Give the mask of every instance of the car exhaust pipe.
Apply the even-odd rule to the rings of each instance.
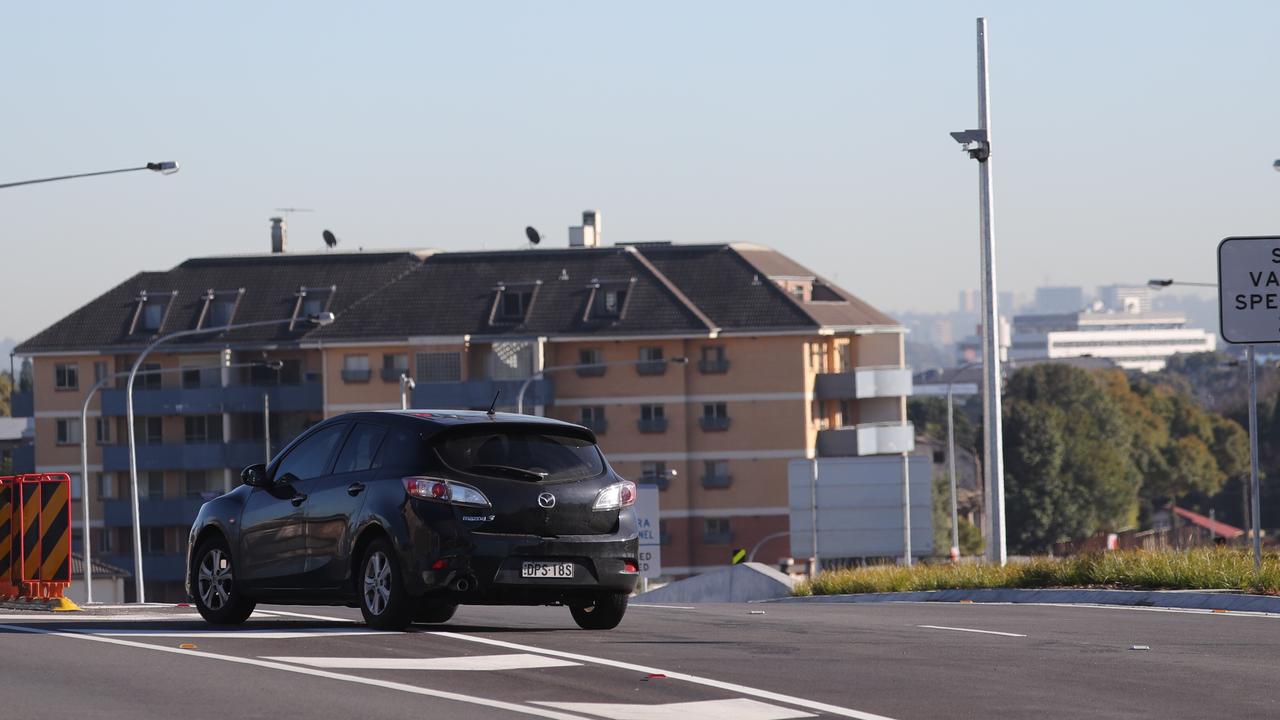
[[[450,589],[456,592],[464,593],[475,587],[475,582],[469,576],[464,576],[456,579],[450,584]]]

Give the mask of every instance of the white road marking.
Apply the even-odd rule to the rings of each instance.
[[[338,669],[413,670],[491,671],[581,666],[579,663],[526,653],[511,654],[426,658],[373,658],[351,657],[311,657],[289,656],[262,657],[266,660],[323,668]]]
[[[0,614],[0,620],[15,621],[102,622],[171,621],[189,621],[202,619],[198,614],[150,614],[140,613],[136,614],[100,615],[85,613],[73,612],[10,614]]]
[[[596,715],[614,720],[789,720],[799,718],[816,717],[813,714],[742,698],[735,699],[657,704],[567,703],[538,701],[533,704],[559,708],[565,710]]]
[[[225,655],[196,650],[188,650],[115,638],[110,638],[75,632],[52,631],[28,626],[0,625],[0,629],[18,632],[47,635],[135,648],[265,668],[370,686],[519,713],[557,720],[591,720],[585,716],[577,715],[566,712],[435,689],[401,683],[351,675],[263,660]]]
[[[258,639],[267,639],[271,640],[355,636],[401,634],[387,631],[364,630],[344,631],[329,631],[321,629],[311,629],[291,631],[245,630],[203,630],[184,632],[145,630],[101,630],[86,629],[75,631],[106,637],[197,638]]]
[[[693,606],[680,606],[670,605],[652,604],[630,603],[628,607],[637,608],[669,609],[684,610],[695,610],[699,608]]]
[[[917,625],[916,627],[922,628],[963,632],[1022,638],[1027,636],[1023,634],[1012,633],[997,631],[976,629],[955,627],[930,625]]]
[[[796,706],[858,720],[894,720],[887,717],[789,695],[657,668],[596,657],[547,649],[504,641],[443,631],[433,631],[428,634],[568,659],[585,663],[624,669],[650,674],[663,674],[669,679],[691,683]],[[279,611],[268,611],[274,614],[329,621],[356,622],[350,619]]]

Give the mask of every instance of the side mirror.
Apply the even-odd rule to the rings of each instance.
[[[245,467],[241,473],[241,479],[243,484],[253,487],[265,487],[267,484],[266,464],[259,463]]]

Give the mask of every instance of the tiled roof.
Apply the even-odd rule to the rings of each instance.
[[[91,561],[94,579],[111,578],[127,578],[133,576],[129,571],[101,561],[95,558]],[[84,578],[84,560],[82,554],[75,552],[71,552],[72,578]]]
[[[259,255],[191,259],[166,272],[140,272],[18,346],[16,353],[141,347],[160,335],[195,327],[209,291],[245,290],[232,322],[239,323],[292,317],[300,288],[336,288],[327,309],[337,314],[336,322],[325,328],[280,325],[183,339],[195,345],[258,345],[318,340],[395,340],[425,336],[545,336],[690,334],[897,325],[895,321],[819,277],[814,302],[797,301],[770,278],[815,275],[777,251],[757,246],[644,244],[635,246],[443,253],[411,251]],[[149,298],[173,296],[160,330],[129,333],[143,291]],[[523,317],[507,322],[492,320],[499,287],[532,295]],[[607,291],[626,291],[621,314],[611,318],[590,309],[594,298]]]

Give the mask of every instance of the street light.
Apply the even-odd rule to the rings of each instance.
[[[179,165],[176,161],[150,162],[142,166],[103,171],[76,174],[29,180],[0,184],[0,189],[26,185],[97,176],[147,170],[166,175],[175,174],[179,169]]]
[[[87,414],[90,403],[97,391],[111,381],[127,376],[129,372],[118,372],[113,374],[105,375],[96,382],[86,393],[81,412],[81,448],[82,473],[81,478],[82,496],[81,500],[82,510],[84,577],[86,589],[86,604],[93,604],[90,528],[90,512],[89,507],[90,489],[87,452]],[[201,367],[166,368],[142,371],[138,374],[151,375],[190,371],[199,371],[232,367],[245,367],[269,365],[280,361],[273,361],[267,363],[259,362]]]
[[[542,379],[546,373],[570,370],[590,369],[613,366],[634,366],[666,363],[686,365],[689,361],[687,357],[679,356],[661,360],[635,360],[603,362],[546,367],[524,380],[518,392],[517,399],[517,414],[523,414],[523,402],[524,396],[530,384],[535,380]]]
[[[953,410],[953,389],[956,379],[962,371],[980,364],[976,362],[969,362],[957,367],[947,385],[946,395],[947,409],[948,465],[950,492],[951,533],[952,539],[950,553],[952,561],[958,561],[960,557],[960,548],[958,526],[957,481],[955,466],[955,448]]]
[[[1204,283],[1198,282],[1178,281],[1171,279],[1151,279],[1146,283],[1149,287],[1155,290],[1161,290],[1169,287],[1173,285],[1179,285],[1203,287],[1210,287],[1215,288],[1219,286],[1215,283]]]
[[[132,392],[135,378],[142,363],[149,353],[159,345],[174,339],[201,334],[219,333],[250,328],[295,323],[295,318],[253,322],[179,331],[158,338],[142,350],[131,367],[126,386],[126,406],[133,532],[136,602],[140,604],[145,601],[143,579],[141,533],[133,402]],[[310,322],[321,327],[331,324],[336,317],[332,312],[323,312],[306,318]]]

